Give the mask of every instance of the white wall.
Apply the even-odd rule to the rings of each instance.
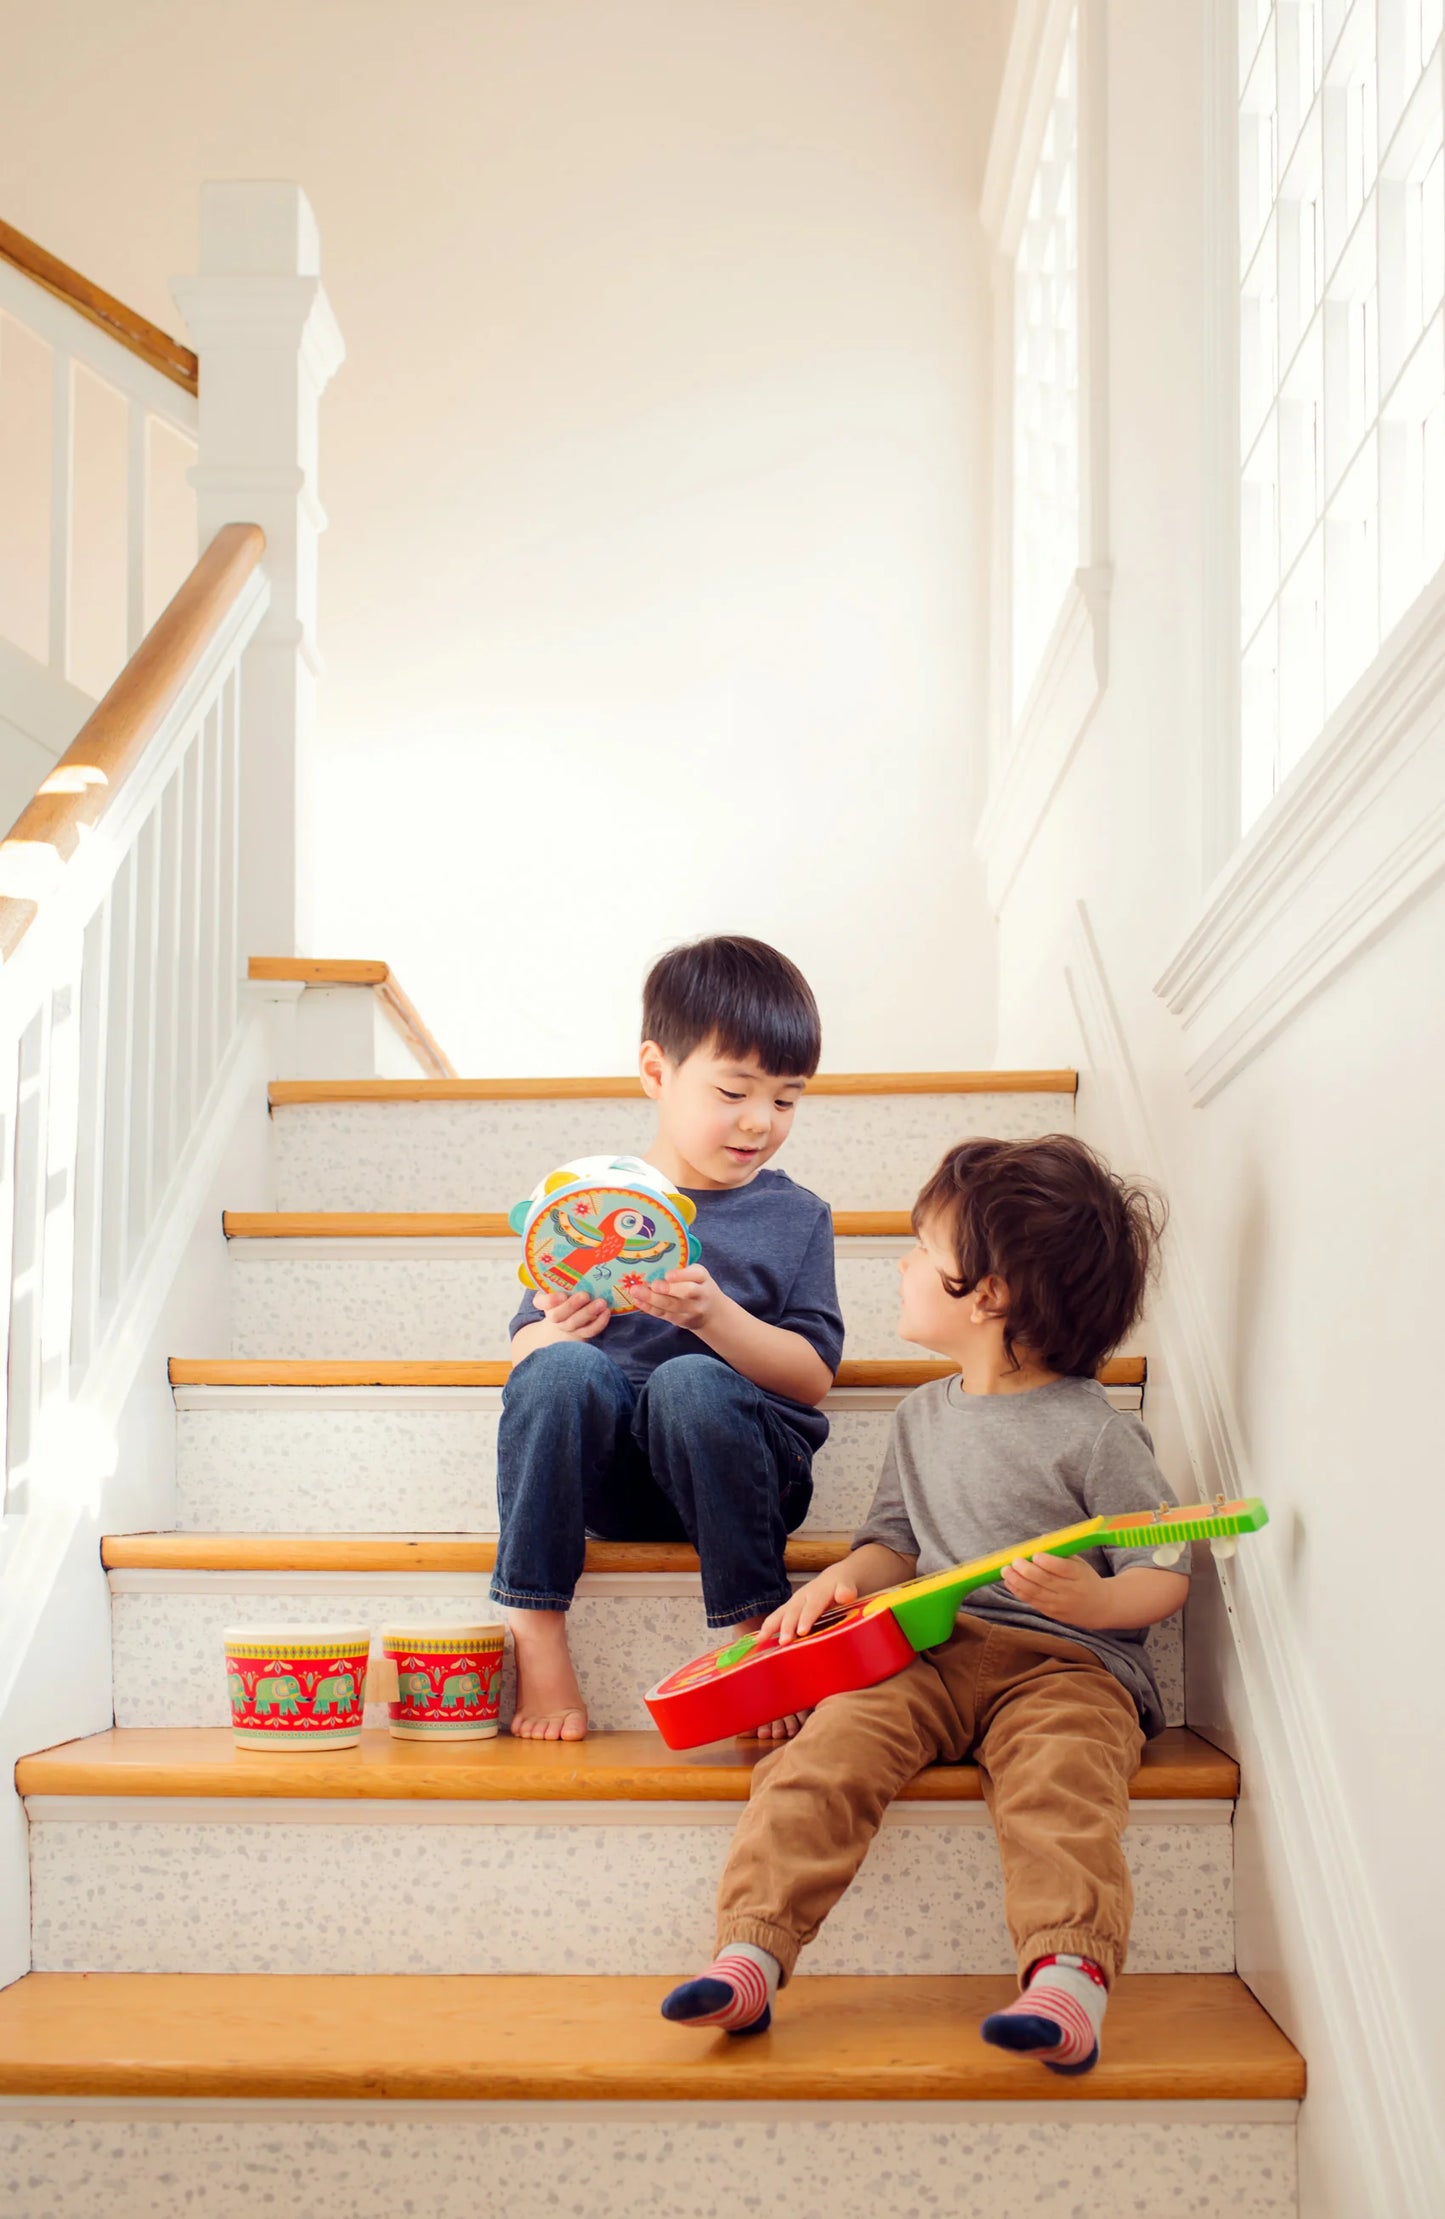
[[[1185,1478],[1190,1410],[1215,1409],[1246,1485],[1266,1497],[1278,1655],[1267,1654],[1249,1566],[1241,1562],[1233,1631],[1207,1583],[1190,1629],[1190,1717],[1242,1749],[1245,1787],[1238,1830],[1241,1968],[1308,2055],[1312,2089],[1302,2140],[1304,2219],[1394,2219],[1444,2208],[1445,2184],[1408,2203],[1367,2137],[1404,2127],[1424,2165],[1445,2072],[1439,1993],[1442,1685],[1433,1522],[1439,1495],[1439,1270],[1445,1198],[1436,1107],[1445,1060],[1445,893],[1438,884],[1331,980],[1218,1095],[1194,1107],[1179,1027],[1152,990],[1198,909],[1205,432],[1201,122],[1202,0],[1110,0],[1108,104],[1113,603],[1109,688],[1001,913],[1000,1061],[1082,1060],[1079,1126],[1120,1162],[1160,1171],[1174,1207],[1172,1282],[1158,1308],[1150,1404],[1176,1477]],[[1065,973],[1083,974],[1075,905],[1083,903],[1124,1052],[1111,1051],[1108,1023],[1081,1026]],[[1398,2013],[1394,2051],[1425,2097],[1358,2084],[1388,2070],[1374,2011]],[[1261,1747],[1289,1719],[1288,1746]]]
[[[314,953],[387,958],[460,1068],[481,1073],[629,1068],[641,972],[661,947],[702,930],[749,930],[783,944],[815,981],[832,1068],[983,1063],[992,1053],[992,930],[965,838],[969,741],[981,718],[987,300],[974,204],[1000,56],[1000,0],[440,0],[199,10],[182,0],[54,0],[8,48],[0,105],[8,219],[169,329],[178,324],[165,279],[194,267],[197,186],[206,177],[294,176],[312,198],[349,360],[323,405],[322,642],[328,663],[316,740]]]

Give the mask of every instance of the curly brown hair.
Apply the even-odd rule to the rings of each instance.
[[[1069,1134],[1022,1141],[973,1139],[950,1150],[923,1188],[911,1212],[915,1231],[933,1221],[955,1257],[957,1276],[943,1283],[960,1300],[990,1273],[1002,1278],[1010,1290],[1003,1343],[1011,1358],[1020,1343],[1050,1370],[1069,1376],[1092,1376],[1136,1322],[1156,1263],[1168,1210],[1152,1187],[1116,1175],[1095,1151]]]

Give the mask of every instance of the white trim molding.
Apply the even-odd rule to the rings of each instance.
[[[1215,1561],[1261,1776],[1257,1795],[1267,1800],[1284,1870],[1276,1876],[1292,1902],[1316,2024],[1324,2031],[1327,2056],[1314,2061],[1346,2110],[1369,2219],[1438,2219],[1445,2206],[1445,2154],[1439,2136],[1439,2109],[1412,2042],[1345,1795],[1335,1735],[1320,1710],[1287,1583],[1286,1552],[1267,1536],[1229,1562]],[[1176,1206],[1171,1225],[1167,1265],[1151,1316],[1200,1493],[1232,1498],[1258,1489],[1186,1224]],[[1065,974],[1082,1038],[1081,1085],[1101,1088],[1117,1147],[1133,1169],[1168,1189],[1167,1171],[1085,906],[1077,903]],[[1270,1967],[1272,1987],[1281,1981],[1278,1965]]]
[[[1020,0],[1005,65],[981,200],[981,218],[993,245],[994,385],[990,678],[987,797],[974,834],[995,910],[1001,907],[1107,683],[1110,567],[1108,514],[1107,65],[1105,0]],[[1078,562],[1024,701],[1015,699],[1013,674],[1014,304],[1015,263],[1060,66],[1073,22],[1077,21],[1078,357]]]
[[[1240,638],[1239,231],[1238,8],[1216,4],[1201,10],[1203,343],[1203,372],[1201,484],[1203,490],[1201,738],[1191,816],[1198,836],[1198,885],[1202,892],[1238,844],[1241,829]]]
[[[1013,730],[1011,745],[998,765],[975,834],[975,845],[985,865],[988,895],[995,912],[1002,907],[1054,795],[1102,699],[1107,681],[1109,570],[1103,565],[1078,572],[1061,610],[1023,714]]]
[[[1203,908],[1154,989],[1182,1022],[1189,1058],[1187,1079],[1196,1103],[1207,1102],[1256,1055],[1327,981],[1380,936],[1445,870],[1445,577],[1443,572],[1408,612],[1383,650],[1269,804],[1206,894]]]

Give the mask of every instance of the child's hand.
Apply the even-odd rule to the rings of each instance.
[[[1105,1627],[1108,1616],[1108,1582],[1080,1557],[1063,1558],[1045,1552],[1030,1559],[1017,1558],[1001,1573],[1002,1584],[1014,1598],[1046,1618],[1087,1630]]]
[[[802,1635],[806,1634],[823,1614],[836,1606],[851,1607],[857,1600],[857,1589],[840,1575],[836,1567],[818,1575],[794,1592],[790,1599],[767,1617],[760,1630],[760,1639],[775,1633],[781,1646]]]
[[[632,1298],[637,1308],[669,1324],[698,1333],[703,1331],[726,1299],[706,1268],[699,1263],[672,1270],[661,1280],[647,1282],[632,1291]]]
[[[587,1295],[579,1289],[566,1296],[547,1290],[538,1290],[533,1297],[554,1339],[586,1341],[594,1339],[605,1329],[611,1314],[607,1302]]]

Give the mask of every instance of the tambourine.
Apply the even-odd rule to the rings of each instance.
[[[605,1300],[613,1311],[631,1310],[635,1289],[699,1258],[701,1246],[689,1230],[696,1205],[671,1187],[657,1169],[639,1158],[598,1156],[573,1161],[554,1170],[508,1214],[511,1226],[522,1238],[523,1256],[518,1275],[524,1286],[568,1295],[576,1291]]]

